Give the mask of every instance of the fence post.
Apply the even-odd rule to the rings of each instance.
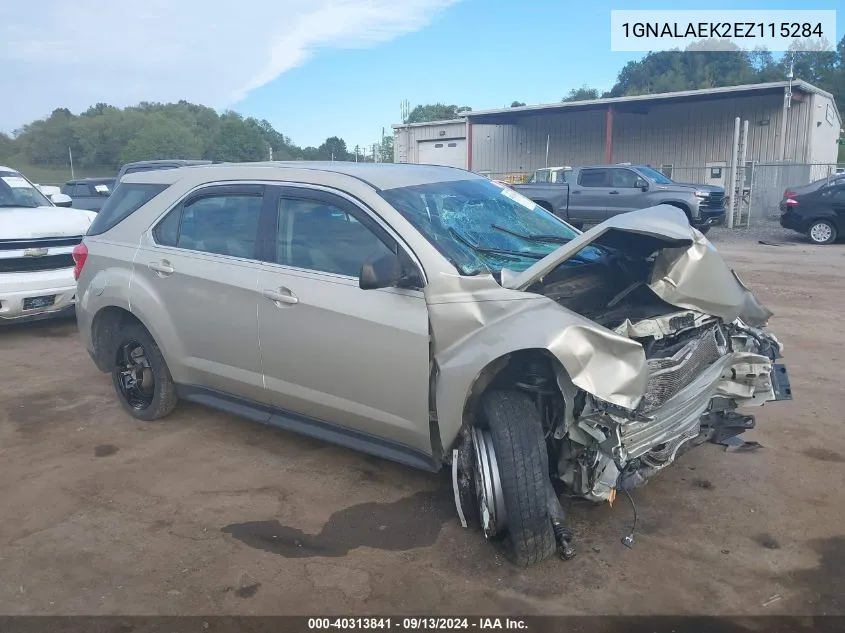
[[[738,152],[738,147],[740,139],[740,117],[736,117],[735,121],[732,151],[732,157],[729,177],[728,202],[728,207],[726,211],[726,226],[730,229],[734,228],[734,212],[736,200],[736,183]]]

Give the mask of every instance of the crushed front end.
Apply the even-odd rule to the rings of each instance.
[[[724,442],[755,426],[753,416],[736,413],[739,407],[758,406],[767,402],[791,398],[786,369],[778,362],[783,347],[773,335],[744,323],[740,318],[727,325],[718,318],[692,311],[685,311],[633,323],[626,321],[616,331],[642,343],[646,353],[649,377],[645,393],[635,409],[626,409],[604,402],[576,388],[562,375],[558,377],[563,394],[569,393],[574,405],[553,430],[555,459],[559,478],[573,494],[598,502],[613,501],[618,489],[629,489],[643,484],[653,475],[672,463],[679,454],[706,441]]]

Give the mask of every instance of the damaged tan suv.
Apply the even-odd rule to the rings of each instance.
[[[119,402],[138,420],[152,420],[168,415],[182,398],[427,470],[451,469],[457,510],[462,524],[479,526],[517,565],[530,565],[556,553],[567,559],[574,553],[559,496],[565,493],[602,503],[643,483],[691,446],[735,436],[754,425],[753,417],[736,413],[736,408],[791,398],[778,340],[763,329],[770,316],[700,232],[675,207],[659,206],[617,216],[582,234],[513,190],[461,169],[416,165],[299,162],[213,165],[129,175],[121,181],[74,252],[78,285],[77,313],[80,332],[97,367],[111,376]]]

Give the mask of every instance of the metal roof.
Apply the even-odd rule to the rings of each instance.
[[[480,175],[455,167],[414,164],[374,163],[362,163],[335,161],[276,161],[270,162],[236,163],[218,163],[207,165],[187,166],[174,169],[137,172],[126,175],[120,182],[172,184],[184,178],[190,179],[199,184],[230,180],[241,180],[296,181],[297,175],[291,172],[317,171],[337,174],[357,179],[381,190],[440,182],[477,179],[487,180]]]
[[[624,106],[629,104],[633,107],[664,102],[685,102],[729,98],[741,95],[750,95],[765,93],[777,93],[790,85],[788,81],[772,82],[673,92],[555,103],[462,112],[461,117],[475,123],[512,123],[515,118],[568,111],[603,110],[612,105]],[[833,99],[832,95],[802,80],[794,80],[791,89],[803,92],[817,94]]]
[[[391,128],[396,129],[401,128],[424,127],[430,126],[432,127],[458,124],[462,125],[466,123],[463,117],[464,112],[459,113],[462,118],[413,123],[393,124]]]

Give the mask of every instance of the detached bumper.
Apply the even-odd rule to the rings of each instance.
[[[76,283],[73,277],[73,268],[46,271],[9,273],[0,274],[0,323],[39,319],[66,314],[74,309],[76,297]]]

